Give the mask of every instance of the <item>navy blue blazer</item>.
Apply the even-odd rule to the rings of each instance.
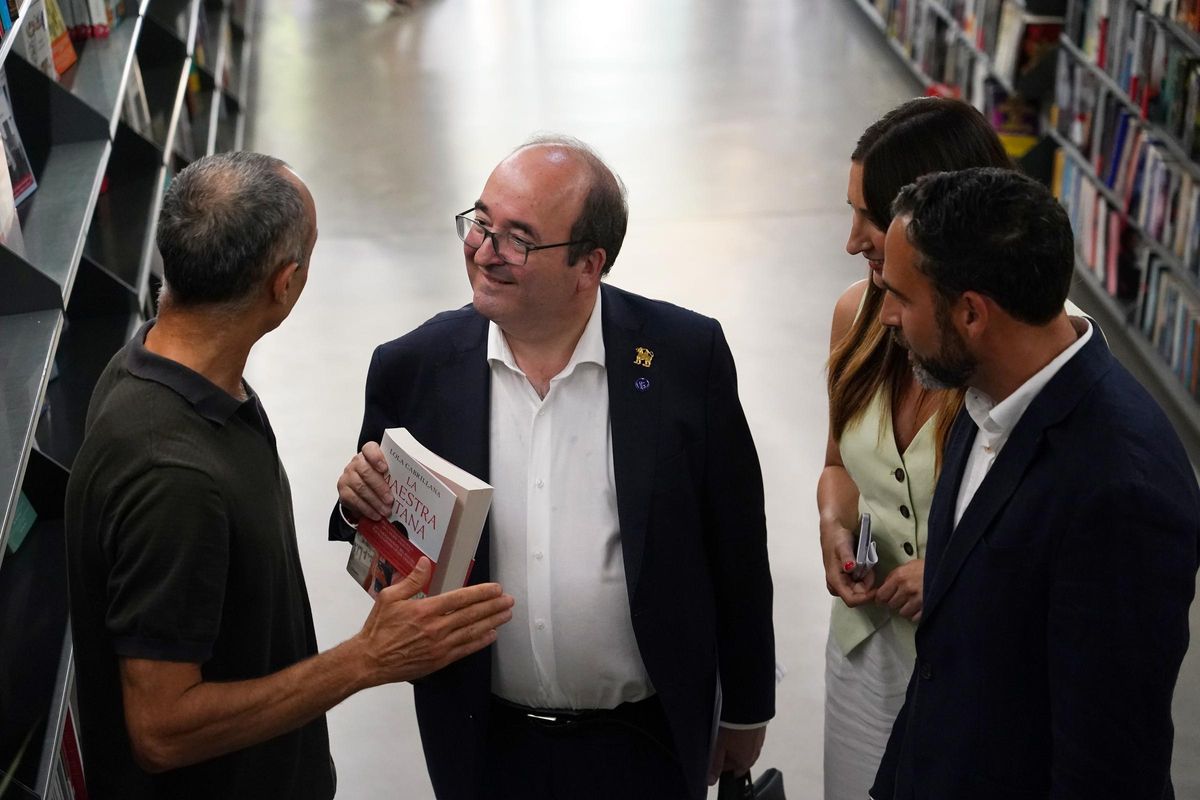
[[[1200,544],[1200,499],[1195,476],[1177,436],[1155,402],[1110,354],[1101,336],[1094,335],[1029,405],[955,529],[954,514],[964,467],[978,428],[964,409],[950,433],[931,512],[924,579],[924,611],[916,636],[918,660],[872,791],[875,800],[1021,800],[1025,798],[1108,798],[1158,800],[1174,797],[1169,774],[1172,747],[1171,698],[1188,642],[1188,607],[1193,597]]]
[[[761,469],[737,392],[733,360],[718,322],[666,303],[652,301],[604,284],[602,310],[618,509],[633,627],[642,659],[665,712],[693,796],[703,798],[719,673],[723,696],[722,720],[735,723],[760,723],[774,716],[774,651],[771,578],[768,563]],[[403,426],[434,451],[486,481],[489,470],[490,369],[486,359],[488,321],[469,306],[439,315],[407,335],[376,348],[367,377],[365,414],[359,444],[379,440],[385,428]],[[450,666],[413,685],[428,770],[437,796],[443,800],[469,800],[487,795],[481,782],[489,708],[491,649]],[[489,580],[488,535],[484,530],[471,582]],[[330,526],[330,538],[350,538],[335,509]],[[635,365],[635,350],[641,346],[655,353],[650,368]]]

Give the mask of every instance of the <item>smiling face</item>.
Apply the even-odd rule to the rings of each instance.
[[[473,217],[491,231],[515,235],[531,247],[569,241],[589,186],[588,171],[577,156],[562,148],[542,145],[520,149],[494,169],[474,207]],[[473,304],[477,311],[507,332],[551,328],[575,316],[582,296],[598,287],[598,271],[593,269],[593,257],[587,254],[574,265],[567,264],[568,247],[529,251],[525,265],[506,263],[496,252],[493,237],[487,237],[478,248],[464,244],[464,260],[473,292]]]
[[[871,220],[863,194],[863,167],[861,163],[851,161],[847,194],[847,202],[852,210],[852,226],[845,250],[851,255],[862,255],[867,261],[871,271],[871,280],[882,289],[880,281],[883,265],[885,246],[885,232],[879,229]]]
[[[920,254],[908,240],[906,232],[908,216],[893,219],[886,236],[886,258],[880,277],[880,283],[886,291],[880,314],[881,323],[890,328],[897,343],[906,348],[917,379],[926,389],[945,389],[965,386],[979,365],[952,321],[952,305],[939,295],[929,279],[917,266]]]

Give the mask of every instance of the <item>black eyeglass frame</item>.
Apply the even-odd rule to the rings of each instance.
[[[499,243],[497,237],[501,233],[489,229],[476,219],[466,216],[475,211],[474,206],[455,216],[456,222],[460,219],[472,226],[476,226],[483,232],[484,240],[492,239],[493,248],[497,255],[500,255]],[[541,250],[570,246],[584,243],[588,240],[574,240],[566,242],[542,245],[533,245],[524,247],[524,259],[518,264],[514,262],[504,259],[506,263],[522,267],[527,261],[529,253]],[[466,244],[465,233],[460,233],[458,238]],[[503,234],[511,238],[511,233]],[[458,231],[458,225],[456,224],[456,232]],[[478,247],[483,246],[482,241]]]

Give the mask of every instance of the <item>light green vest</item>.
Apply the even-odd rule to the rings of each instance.
[[[887,392],[881,389],[858,417],[847,426],[838,444],[844,465],[860,492],[859,512],[871,514],[872,529],[877,545],[879,562],[875,569],[875,586],[879,586],[894,567],[924,556],[927,536],[927,517],[935,486],[936,414],[925,423],[902,455],[896,447]],[[833,635],[842,652],[847,655],[890,619],[911,657],[915,659],[915,624],[885,606],[869,604],[852,610],[839,598],[834,598],[831,623]]]

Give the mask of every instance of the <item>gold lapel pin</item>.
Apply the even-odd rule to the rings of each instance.
[[[654,353],[645,347],[637,347],[635,350],[635,358],[634,365],[650,368],[654,357]]]

